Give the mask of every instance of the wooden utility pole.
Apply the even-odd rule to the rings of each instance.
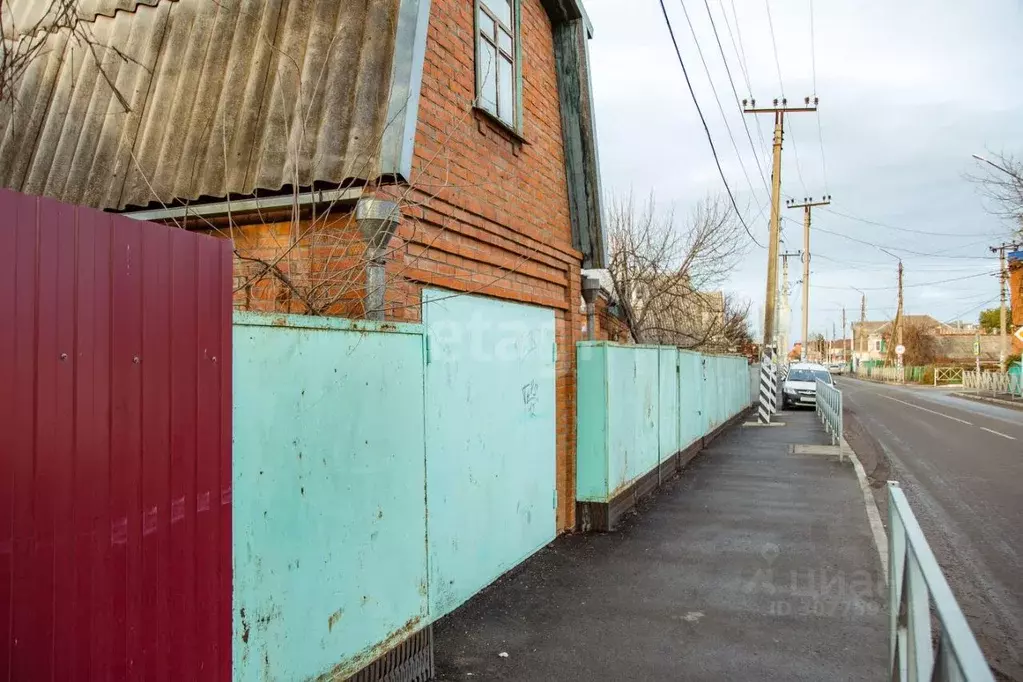
[[[1008,276],[1005,254],[1006,249],[1019,249],[1019,243],[1003,243],[996,247],[990,247],[990,251],[999,253],[999,278],[1000,300],[1000,335],[999,372],[1006,372],[1006,360],[1008,353],[1008,341],[1006,295]]]
[[[782,143],[784,131],[784,117],[786,113],[813,112],[817,110],[818,98],[814,97],[812,106],[807,96],[803,107],[788,107],[786,99],[774,99],[772,107],[756,108],[756,100],[743,100],[744,113],[749,114],[772,113],[775,119],[773,145],[772,188],[770,219],[770,230],[768,246],[768,266],[765,303],[764,340],[765,351],[775,340],[774,327],[777,302],[777,266],[779,250],[779,238]],[[803,341],[806,346],[805,334]]]
[[[803,260],[803,287],[802,332],[805,348],[808,331],[809,288],[810,246],[810,228],[812,216],[812,208],[816,206],[824,206],[831,203],[831,196],[827,195],[818,201],[814,201],[812,197],[805,198],[801,203],[794,200],[787,200],[787,208],[804,208],[804,237]]]
[[[890,342],[886,352],[886,365],[890,363],[893,354],[897,356],[896,364],[901,368],[902,362],[902,356],[895,352],[896,345],[903,345],[903,265],[901,260],[899,260],[898,267],[898,293],[897,310],[892,333],[891,338],[894,343]]]

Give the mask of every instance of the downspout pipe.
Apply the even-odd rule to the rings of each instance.
[[[385,317],[386,263],[387,247],[400,221],[401,215],[397,204],[389,200],[370,197],[364,197],[358,201],[355,211],[355,220],[362,236],[366,243],[366,280],[365,303],[366,319],[383,321]]]
[[[582,295],[586,306],[587,322],[587,339],[591,341],[595,339],[596,326],[595,321],[595,302],[600,290],[600,283],[598,278],[587,276],[582,277]]]

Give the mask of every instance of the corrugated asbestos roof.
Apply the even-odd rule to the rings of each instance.
[[[44,55],[31,64],[14,98],[14,110],[0,117],[0,184],[20,191],[103,208],[121,208],[279,189],[284,186],[377,177],[380,173],[380,147],[386,126],[400,0],[83,0],[81,10],[95,39],[92,47],[61,30],[50,36]],[[33,0],[14,0],[10,12],[18,17]]]

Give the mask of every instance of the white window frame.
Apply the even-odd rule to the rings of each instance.
[[[520,134],[522,117],[521,96],[520,0],[507,0],[511,11],[511,25],[510,27],[485,5],[484,0],[474,0],[474,21],[475,25],[474,42],[474,58],[476,74],[475,106],[515,132]],[[504,103],[502,99],[502,83],[500,69],[494,74],[496,93],[493,105],[483,98],[484,69],[482,48],[484,43],[492,47],[500,60],[510,61],[511,92],[510,117],[502,116],[500,112]],[[511,37],[511,51],[501,48],[498,36],[502,33]],[[481,14],[494,24],[494,33],[487,35],[484,30]]]

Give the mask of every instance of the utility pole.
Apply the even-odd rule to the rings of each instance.
[[[842,312],[842,323],[843,330],[841,342],[842,346],[842,360],[844,366],[848,363],[848,356],[846,342],[846,310],[843,305]]]
[[[896,345],[903,345],[903,266],[901,258],[898,263],[898,296],[896,316],[894,322],[892,338],[896,343],[889,343],[886,353],[886,365],[890,363],[892,354],[897,356],[896,364],[901,370],[902,362],[902,356],[895,352]]]
[[[779,238],[782,143],[784,131],[784,116],[789,113],[817,111],[818,98],[814,97],[812,106],[807,96],[803,107],[788,107],[786,99],[773,99],[773,106],[756,108],[756,100],[743,100],[744,114],[757,114],[772,113],[775,119],[773,145],[772,188],[770,219],[770,230],[768,246],[768,267],[766,288],[764,341],[765,351],[774,340],[774,328],[777,292],[777,266],[779,250]]]
[[[804,237],[803,260],[803,298],[802,321],[802,335],[805,349],[808,330],[809,283],[810,251],[810,228],[812,216],[812,208],[816,206],[823,206],[831,204],[831,196],[827,195],[818,201],[814,201],[812,197],[804,198],[803,202],[799,203],[794,200],[787,200],[787,208],[804,208]]]
[[[1019,243],[1003,243],[996,247],[990,247],[990,251],[999,253],[999,278],[1000,300],[1000,332],[999,371],[1004,373],[1006,369],[1006,360],[1008,353],[1008,343],[1006,293],[1008,275],[1006,264],[1005,252],[1008,247],[1014,250],[1019,248]]]
[[[800,252],[787,252],[781,254],[782,262],[782,271],[781,302],[779,306],[780,314],[778,333],[779,343],[779,352],[784,363],[790,347],[790,340],[789,331],[791,315],[789,300],[790,288],[789,281],[788,258],[793,257],[800,256]]]

